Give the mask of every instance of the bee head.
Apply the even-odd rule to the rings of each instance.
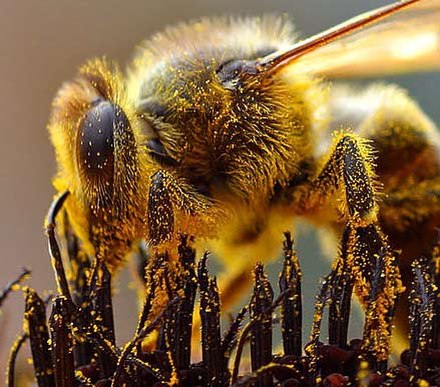
[[[75,196],[84,200],[95,214],[109,213],[125,205],[127,196],[133,191],[138,179],[137,153],[133,128],[138,123],[126,97],[121,73],[115,65],[101,59],[92,61],[82,67],[76,80],[63,86],[54,102],[53,113],[50,121],[49,128],[56,152],[60,169],[59,173],[62,177],[66,186]]]

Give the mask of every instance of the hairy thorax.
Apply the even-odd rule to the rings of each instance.
[[[280,76],[257,81],[253,78],[234,79],[235,69],[244,60],[255,58],[275,47],[263,47],[253,51],[236,53],[240,59],[235,58],[233,49],[225,49],[226,57],[223,52],[206,49],[198,52],[199,57],[176,61],[173,57],[157,66],[155,77],[147,77],[137,82],[138,108],[161,141],[166,152],[173,161],[171,168],[201,191],[219,199],[232,198],[249,203],[267,202],[273,194],[276,186],[283,186],[298,174],[301,161],[309,157],[311,146],[310,132],[312,109],[305,95],[316,85],[310,80],[292,81]],[[145,74],[137,72],[138,77]]]

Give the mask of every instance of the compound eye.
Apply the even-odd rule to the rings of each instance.
[[[127,117],[119,106],[109,101],[99,99],[93,103],[91,108],[87,112],[80,125],[77,137],[77,159],[79,168],[82,174],[88,181],[108,188],[113,186],[115,153],[114,145],[115,139],[115,132],[118,136],[121,131],[129,127],[129,123]]]

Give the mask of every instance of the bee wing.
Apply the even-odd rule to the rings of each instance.
[[[386,16],[365,25],[361,25],[363,21],[368,19],[372,13],[378,14],[381,9],[361,15],[324,32],[299,43],[298,46],[310,46],[315,42],[321,42],[311,49],[304,50],[303,54],[290,61],[286,67],[295,73],[302,72],[334,78],[343,77],[356,77],[393,74],[406,72],[440,70],[440,0],[420,0],[415,1],[401,9]],[[330,42],[325,41],[325,36],[339,36]],[[355,24],[360,24],[362,28],[350,28]],[[398,7],[400,3],[394,3],[393,8]],[[408,4],[410,1],[402,2]]]

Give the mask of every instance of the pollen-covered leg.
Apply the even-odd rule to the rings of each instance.
[[[378,254],[381,248],[388,248],[386,238],[380,230],[377,219],[378,215],[377,193],[370,146],[365,140],[353,134],[343,134],[335,139],[335,144],[326,159],[324,159],[323,166],[320,171],[312,182],[308,192],[304,195],[302,207],[307,213],[331,211],[338,206],[344,218],[355,231],[356,240],[366,229],[373,229],[376,236],[377,242],[375,246],[364,246],[365,251],[361,251],[363,246],[358,244],[355,250],[359,256],[359,260],[364,260],[373,254]]]
[[[303,199],[303,208],[307,214],[316,211],[321,214],[338,207],[346,221],[349,252],[348,257],[355,282],[356,292],[361,303],[368,312],[375,303],[382,303],[387,311],[394,312],[394,302],[398,292],[400,292],[398,270],[388,270],[385,281],[386,286],[374,285],[379,257],[389,257],[390,262],[394,260],[394,253],[388,243],[387,238],[379,227],[378,218],[377,194],[370,147],[365,140],[353,134],[341,134],[335,140],[333,148],[327,157],[323,162],[323,166],[317,175]],[[376,355],[381,353],[379,339],[389,339],[391,328],[391,315],[377,322],[378,337],[366,338],[369,342],[370,350],[374,351]],[[377,293],[372,300],[372,292]],[[387,354],[382,353],[382,357],[386,358]]]
[[[209,236],[214,230],[222,212],[214,203],[205,196],[197,192],[182,178],[176,176],[168,171],[160,170],[151,177],[148,199],[147,216],[148,238],[151,246],[156,247],[169,242],[177,241],[179,234],[198,235]],[[204,233],[200,233],[201,229]]]
[[[178,250],[182,234],[210,236],[219,225],[222,220],[221,215],[225,213],[211,200],[198,192],[182,178],[165,170],[159,170],[152,175],[149,182],[148,203],[146,216],[147,232],[149,246],[150,258],[147,264],[147,273],[153,267],[152,272],[156,272],[155,266],[159,257],[163,261],[162,265],[165,265],[169,275],[166,282],[161,283],[156,291],[156,314],[170,299],[169,292],[175,289],[178,278],[182,277],[181,272],[184,268],[178,260]],[[194,325],[199,326],[197,320]]]
[[[149,192],[148,208],[147,213],[147,218],[150,242],[154,245],[170,240],[174,231],[174,210],[169,191],[166,182],[167,177],[163,172],[158,172],[151,178],[151,186]]]
[[[300,208],[306,213],[311,214],[316,211],[322,212],[322,210],[327,208],[331,210],[339,207],[341,213],[356,226],[365,226],[376,221],[378,212],[377,201],[377,193],[375,187],[375,179],[372,161],[371,148],[365,140],[351,133],[345,133],[335,138],[334,145],[328,156],[322,162],[322,166],[315,179],[311,181],[311,186],[302,198]]]

